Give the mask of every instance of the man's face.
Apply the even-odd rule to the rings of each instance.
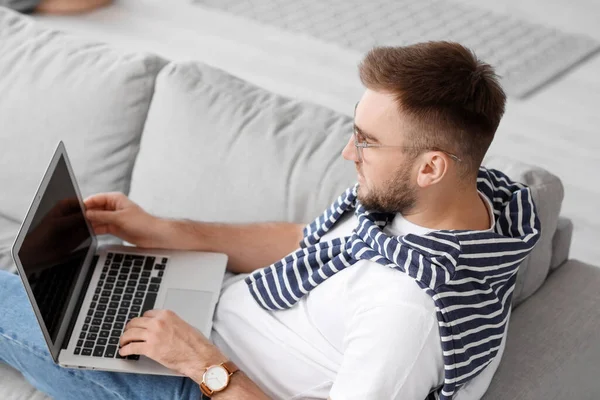
[[[354,145],[354,138],[352,135],[342,154],[345,159],[354,161],[357,170],[359,186],[358,193],[358,199],[367,209],[395,213],[407,213],[417,202],[418,186],[414,180],[416,171],[413,173],[414,162],[410,159],[409,154],[399,147],[367,148],[362,149],[362,162]],[[397,105],[391,95],[374,91],[367,89],[356,109],[355,120],[355,127],[368,144],[379,144],[389,146],[411,146],[405,140],[404,133],[408,130],[399,113]]]

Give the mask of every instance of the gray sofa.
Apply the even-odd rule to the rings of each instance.
[[[354,168],[339,157],[351,129],[351,118],[320,106],[276,95],[200,62],[173,63],[151,54],[122,52],[102,44],[39,28],[28,18],[0,7],[0,188],[0,269],[15,269],[8,252],[35,189],[59,139],[65,142],[84,196],[101,191],[122,191],[150,212],[163,216],[227,222],[270,221],[308,222],[355,180]],[[593,399],[600,393],[600,268],[568,258],[572,227],[569,220],[559,215],[564,189],[559,179],[547,171],[509,157],[487,157],[484,165],[502,170],[514,179],[531,186],[542,224],[542,239],[520,268],[513,299],[513,309],[505,353],[484,399]],[[0,364],[0,399],[40,399],[44,396],[29,386],[14,370]]]

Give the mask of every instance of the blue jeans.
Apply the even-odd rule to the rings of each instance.
[[[145,399],[201,399],[201,392],[197,384],[188,378],[72,369],[62,368],[54,363],[49,353],[44,339],[19,277],[13,274],[0,270],[0,362],[8,364],[20,371],[34,387],[56,399],[90,400],[97,399]]]

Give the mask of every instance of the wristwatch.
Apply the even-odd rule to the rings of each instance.
[[[200,388],[203,394],[210,397],[216,392],[224,391],[230,383],[230,377],[236,372],[240,370],[231,360],[220,364],[207,367],[203,375],[202,381],[200,384]]]

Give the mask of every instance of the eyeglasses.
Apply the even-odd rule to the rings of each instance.
[[[355,124],[353,130],[354,141],[354,145],[355,145],[359,162],[363,162],[363,156],[362,151],[366,148],[382,148],[386,147],[390,148],[394,148],[413,149],[422,150],[439,151],[444,153],[458,162],[462,162],[462,160],[457,156],[451,153],[436,147],[432,147],[422,148],[412,146],[390,145],[367,143],[366,139],[360,133]],[[354,119],[356,114],[356,109],[359,103],[356,103],[354,113]]]

